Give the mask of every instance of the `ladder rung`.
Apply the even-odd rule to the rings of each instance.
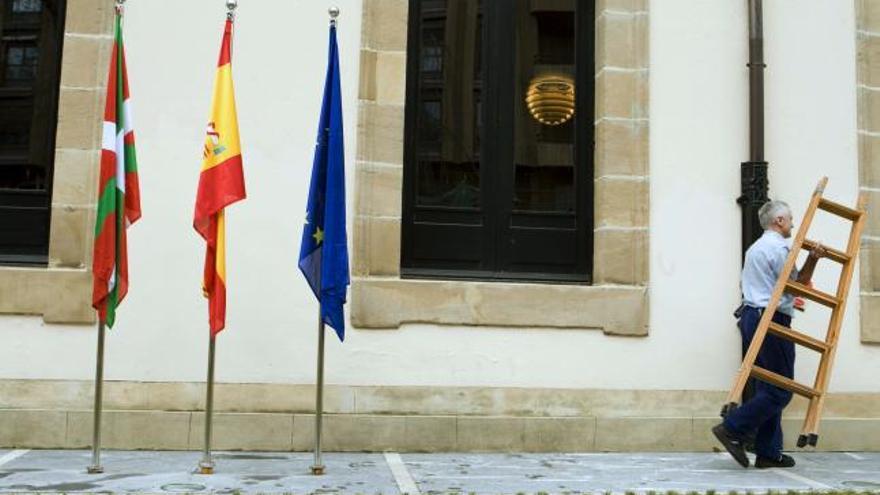
[[[783,326],[771,321],[768,329],[770,333],[789,340],[818,352],[826,352],[829,347],[825,342],[796,331],[788,327]]]
[[[826,199],[822,198],[818,205],[819,208],[836,215],[853,221],[857,220],[861,216],[862,212],[831,201]]]
[[[823,247],[827,254],[828,258],[839,263],[843,264],[847,262],[851,259],[849,255],[841,251],[824,246]],[[802,248],[807,250],[811,250],[819,244],[810,240],[805,239],[802,244]]]
[[[802,396],[811,399],[820,395],[816,389],[801,384],[793,380],[755,365],[753,365],[751,371],[751,376],[766,382]]]
[[[788,281],[786,284],[786,292],[789,292],[797,296],[800,296],[819,303],[831,308],[833,308],[837,306],[839,302],[837,298],[821,291],[816,290],[794,281]]]

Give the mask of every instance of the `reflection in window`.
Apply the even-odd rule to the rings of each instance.
[[[442,23],[432,22],[433,26],[425,26],[423,29],[423,39],[421,61],[421,71],[424,73],[441,73],[443,69],[443,35],[444,31]]]
[[[434,153],[439,154],[441,148],[442,130],[442,102],[435,98],[430,100],[427,94],[423,98],[420,109],[419,132],[420,147],[425,154],[429,153]]]
[[[34,44],[25,45],[11,45],[7,47],[6,54],[6,71],[5,78],[7,86],[14,86],[31,85],[36,77],[39,57],[39,48]]]
[[[589,283],[592,261],[592,105],[593,79],[594,2],[583,0],[410,0],[408,59],[401,246],[401,276]],[[577,93],[588,96],[576,101]]]
[[[480,205],[480,162],[479,151],[481,71],[480,62],[480,2],[472,0],[431,0],[422,2],[420,27],[421,38],[419,68],[419,80],[417,174],[417,204],[427,206],[443,206],[459,208],[474,208]]]
[[[41,0],[13,0],[12,9],[12,13],[36,13],[41,11],[42,5]]]
[[[0,263],[45,263],[47,257],[49,216],[59,85],[61,48],[63,36],[65,0],[0,0]]]
[[[517,60],[516,122],[515,182],[513,209],[519,212],[540,212],[571,213],[575,212],[574,125],[575,46],[575,6],[565,9],[540,10],[530,1],[518,0],[516,10],[517,28],[516,32]]]
[[[445,206],[467,208],[476,208],[480,205],[479,172],[478,164],[470,162],[458,163],[424,161],[420,162],[419,179],[420,204],[426,206]]]

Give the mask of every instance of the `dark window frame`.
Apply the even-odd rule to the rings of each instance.
[[[49,235],[51,216],[51,200],[61,72],[66,6],[66,0],[42,0],[42,8],[38,14],[17,14],[20,20],[16,20],[12,12],[13,0],[3,2],[0,14],[0,110],[8,110],[18,105],[30,106],[30,117],[21,119],[29,128],[28,145],[18,150],[0,150],[0,166],[28,166],[43,167],[45,171],[41,184],[31,189],[0,187],[0,265],[45,265],[48,261]],[[5,85],[6,67],[5,58],[8,44],[20,43],[24,38],[38,42],[39,54],[36,77],[30,85]],[[6,125],[14,124],[13,118]]]
[[[482,80],[481,97],[484,135],[479,138],[481,210],[470,217],[452,208],[425,208],[416,204],[418,181],[418,139],[420,83],[421,0],[410,0],[408,29],[401,248],[401,277],[420,278],[591,284],[593,268],[594,126],[595,2],[579,2],[576,11],[576,103],[574,169],[577,261],[569,273],[508,268],[515,265],[509,246],[519,232],[510,224],[514,214],[512,196],[514,187],[513,146],[498,143],[513,143],[515,123],[512,104],[515,90],[515,77],[515,26],[507,2],[482,1]],[[425,248],[448,252],[457,248],[464,259],[438,262],[419,255]],[[451,240],[458,235],[458,242]]]

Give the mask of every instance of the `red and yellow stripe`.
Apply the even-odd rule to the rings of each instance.
[[[225,327],[226,292],[225,243],[225,207],[246,197],[231,65],[231,47],[233,24],[231,20],[227,20],[224,32],[215,80],[210,118],[206,134],[203,154],[204,158],[200,176],[194,216],[194,229],[206,240],[206,253],[203,284],[203,291],[209,302],[209,318],[211,334],[215,335]]]

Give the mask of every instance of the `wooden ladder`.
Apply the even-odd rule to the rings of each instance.
[[[763,314],[722,411],[722,417],[737,407],[747,380],[753,377],[809,399],[809,405],[797,446],[802,448],[807,445],[816,446],[818,439],[818,425],[826,394],[847,299],[866,216],[866,195],[860,194],[857,208],[853,209],[823,198],[823,193],[828,181],[827,177],[823,177],[816,187],[768,305]],[[825,247],[827,258],[842,265],[841,272],[836,293],[832,295],[809,287],[789,279],[801,249],[811,249],[818,244],[805,238],[817,208],[852,222],[847,248],[845,252]],[[813,387],[808,386],[755,365],[756,358],[768,332],[820,353],[820,361]],[[825,341],[817,339],[776,323],[771,320],[785,291],[828,307],[832,310]]]

